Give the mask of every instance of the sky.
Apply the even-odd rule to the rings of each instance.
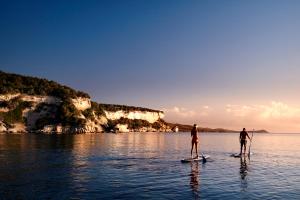
[[[163,110],[166,121],[183,123],[215,128],[220,127],[238,130],[244,127],[248,129],[265,129],[272,132],[300,132],[300,95],[298,91],[300,84],[300,0],[256,0],[250,1],[224,0],[136,0],[80,1],[74,0],[28,1],[0,0],[0,70],[7,72],[46,78],[89,93],[93,100],[99,102],[140,106]]]

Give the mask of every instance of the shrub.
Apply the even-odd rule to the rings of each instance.
[[[117,123],[113,120],[108,120],[106,125],[103,126],[103,127],[105,131],[106,132],[110,132],[111,130],[115,130],[116,126]]]
[[[63,125],[74,125],[72,126],[79,124],[77,125],[82,125],[85,123],[84,119],[78,119],[79,112],[73,104],[71,100],[69,99],[65,99],[65,101],[64,101],[59,105],[57,113],[58,119],[62,124]]]
[[[100,104],[103,109],[107,111],[116,112],[114,111],[122,110],[126,112],[134,111],[149,112],[162,112],[162,111],[150,109],[149,108],[137,107],[124,105],[108,104]]]
[[[152,124],[152,128],[156,129],[157,130],[161,128],[161,124],[159,122],[155,122]]]
[[[93,110],[94,109],[90,108],[85,110],[81,113],[85,116],[86,119],[94,119]]]
[[[0,107],[4,108],[7,107],[9,106],[7,105],[9,105],[7,101],[0,101]]]
[[[106,115],[103,108],[102,104],[98,104],[98,103],[92,101],[91,104],[91,109],[94,110],[95,114],[98,116],[106,116]]]
[[[2,121],[7,124],[11,124],[19,122],[24,122],[24,119],[22,115],[24,109],[32,106],[31,102],[25,102],[21,100],[12,100],[13,103],[9,102],[9,106],[8,107],[12,106],[15,107],[11,110],[7,112],[4,112],[0,113],[0,117]]]

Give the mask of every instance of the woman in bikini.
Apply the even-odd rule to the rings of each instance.
[[[194,145],[195,145],[196,155],[198,155],[194,158],[198,158],[199,157],[198,152],[198,143],[197,128],[197,124],[194,124],[194,125],[191,131],[192,142],[191,153],[191,158],[193,158],[192,155]]]

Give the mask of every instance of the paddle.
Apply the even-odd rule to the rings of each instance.
[[[202,157],[202,162],[205,163],[207,161],[203,154],[204,153],[201,153]]]
[[[254,130],[253,128],[252,135],[250,141],[248,153],[249,158],[250,156],[250,152],[252,141]]]

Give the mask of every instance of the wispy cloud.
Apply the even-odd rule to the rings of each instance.
[[[193,110],[189,110],[183,107],[173,106],[175,107],[171,108],[164,109],[164,112],[168,115],[174,115],[174,114],[181,117],[191,117],[195,116],[196,112]]]
[[[268,104],[262,105],[235,105],[229,104],[225,106],[226,117],[231,120],[232,124],[236,125],[240,125],[254,127],[258,127],[270,130],[270,131],[281,132],[289,131],[294,132],[300,132],[300,107],[296,106],[292,106],[280,101],[272,101]]]
[[[272,101],[270,105],[265,105],[261,106],[262,112],[261,110],[260,116],[265,119],[285,119],[296,118],[300,118],[300,107],[293,107],[288,105],[281,102]]]
[[[166,120],[173,122],[184,123],[192,124],[194,123],[203,122],[203,120],[209,118],[210,115],[213,110],[213,108],[207,105],[206,105],[193,109],[189,109],[184,107],[176,106],[169,108],[163,109],[166,115]]]
[[[259,109],[259,107],[257,106],[241,105],[234,105],[228,104],[225,109],[227,113],[229,113],[236,117],[243,117],[253,114],[253,113],[258,111]]]
[[[227,113],[229,113],[233,115],[231,116],[238,117],[247,117],[251,116],[263,120],[281,119],[285,119],[296,118],[294,117],[300,118],[300,107],[294,107],[279,101],[271,101],[270,104],[264,105],[234,105],[228,104],[225,109]]]

